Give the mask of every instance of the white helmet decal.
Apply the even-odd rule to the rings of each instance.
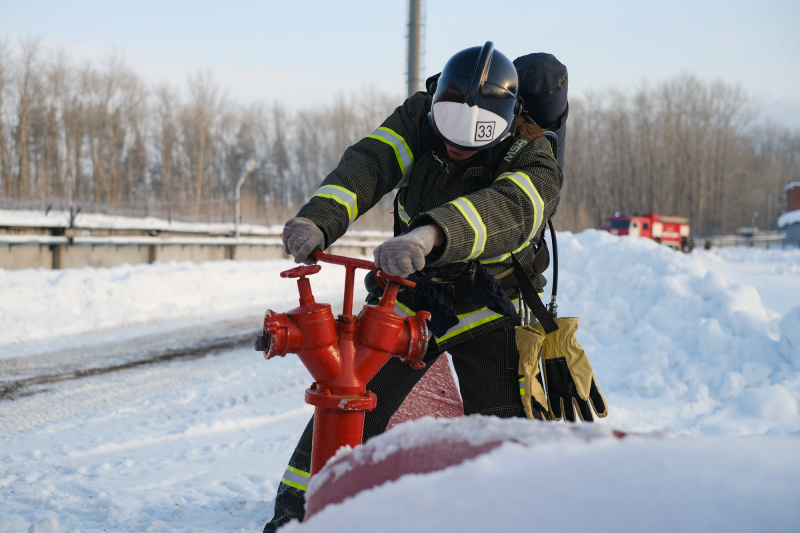
[[[461,103],[449,101],[441,101],[433,104],[431,111],[433,121],[440,134],[453,144],[465,148],[479,149],[489,144],[506,131],[509,124],[504,118],[486,109]]]

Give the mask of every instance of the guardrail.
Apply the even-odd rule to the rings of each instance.
[[[256,260],[286,258],[280,234],[282,226],[262,226],[247,224],[239,227],[239,237],[234,236],[234,225],[225,223],[211,224],[186,223],[150,218],[141,219],[88,214],[75,215],[67,212],[28,212],[0,210],[0,269],[40,268],[53,269],[90,267],[109,267],[124,263],[152,263],[158,261],[190,261],[195,262],[231,259]],[[370,255],[373,249],[391,235],[383,232],[353,232],[332,245],[335,254],[353,256]]]
[[[750,235],[725,235],[702,237],[694,237],[696,247],[702,246],[707,249],[714,247],[763,247],[767,248],[776,247],[785,248],[788,246],[795,246],[795,243],[789,242],[785,231],[766,231]]]
[[[234,236],[234,225],[230,223],[206,224],[176,222],[152,218],[128,218],[89,214],[76,215],[66,212],[20,212],[0,210],[0,269],[44,268],[53,269],[92,267],[109,267],[124,263],[152,263],[158,261],[179,261],[258,260],[286,258],[280,234],[281,226],[241,225],[239,238]],[[695,246],[708,248],[730,246],[793,247],[798,245],[783,231],[771,231],[745,235],[694,237]],[[338,255],[355,256],[369,256],[374,248],[391,236],[391,232],[364,231],[347,233],[330,248]]]
[[[222,260],[258,260],[287,258],[280,235],[260,237],[168,237],[146,236],[61,236],[24,234],[18,235],[0,234],[0,269],[40,268],[53,269],[92,267],[109,267],[121,264],[152,263],[158,261],[189,261],[196,262]],[[346,237],[336,242],[331,248],[336,254],[352,256],[370,255],[375,246],[386,240],[364,237]]]

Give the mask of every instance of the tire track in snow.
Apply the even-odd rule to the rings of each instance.
[[[249,344],[257,333],[258,319],[249,318],[212,324],[207,326],[187,328],[169,332],[143,336],[132,340],[103,342],[98,345],[80,347],[62,351],[0,360],[0,401],[13,399],[44,391],[48,385],[66,381],[78,380],[92,376],[123,371],[134,368],[161,364],[177,360],[191,360]]]
[[[151,398],[163,397],[165,389],[177,395],[182,391],[202,390],[204,383],[228,379],[228,375],[248,372],[247,365],[267,364],[254,350],[251,357],[249,347],[238,347],[194,359],[196,364],[188,364],[183,360],[173,360],[164,364],[136,365],[124,370],[97,374],[83,378],[55,383],[47,390],[3,402],[0,420],[0,437],[19,432],[76,415],[79,420],[89,413],[94,417],[113,417],[126,411],[136,410],[151,403]],[[298,367],[285,376],[280,372],[266,380],[258,382],[259,388],[264,391],[265,401],[277,402],[279,396],[299,397],[311,381],[304,368]],[[183,429],[178,435],[186,436],[194,432],[224,432],[227,428],[217,425],[212,428],[201,424]],[[236,428],[249,424],[262,425],[270,423],[267,416],[257,420],[233,420],[225,422]],[[164,409],[175,409],[175,404],[167,404]],[[185,402],[192,403],[191,393]],[[305,416],[310,415],[310,410],[305,410]]]

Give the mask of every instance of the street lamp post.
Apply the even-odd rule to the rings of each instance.
[[[235,204],[234,227],[235,242],[228,247],[227,257],[231,260],[235,260],[238,253],[238,244],[240,233],[239,228],[241,216],[241,207],[240,190],[247,176],[256,168],[257,164],[256,160],[250,159],[246,164],[240,176],[235,188]]]
[[[241,215],[240,194],[240,190],[247,176],[256,168],[257,164],[256,159],[250,159],[246,164],[242,173],[236,185],[235,192],[235,222],[234,220],[235,228],[235,237],[238,241],[239,235],[239,227]]]

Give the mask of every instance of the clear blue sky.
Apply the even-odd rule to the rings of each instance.
[[[262,0],[258,1],[154,0],[0,0],[0,37],[16,45],[20,36],[40,37],[46,50],[62,48],[71,60],[99,62],[113,50],[122,54],[130,67],[150,83],[168,82],[182,88],[189,73],[208,68],[230,97],[241,101],[280,102],[290,108],[328,105],[335,95],[372,87],[402,99],[406,91],[407,0]],[[800,1],[796,0],[707,0],[656,2],[640,0],[560,0],[556,1],[506,0],[502,2],[423,0],[425,14],[423,76],[437,72],[453,52],[491,40],[510,58],[534,51],[550,51],[569,67],[571,94],[656,83],[686,72],[706,81],[719,80],[740,85],[753,97],[762,113],[800,131]]]

